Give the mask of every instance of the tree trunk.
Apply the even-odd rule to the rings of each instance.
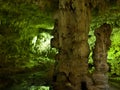
[[[98,90],[109,90],[108,82],[108,78],[106,74],[109,68],[107,64],[107,52],[111,44],[110,37],[112,29],[111,29],[110,25],[105,23],[106,24],[104,24],[99,28],[95,30],[95,34],[96,38],[95,47],[93,50],[93,59],[95,68],[95,72],[93,74],[93,80],[96,88],[98,88]]]
[[[54,38],[51,41],[51,46],[56,48],[58,49],[58,53],[56,56],[56,61],[54,75],[54,82],[53,89],[56,90],[88,90],[88,85],[89,79],[87,75],[88,73],[88,61],[89,51],[88,38],[89,28],[90,12],[88,2],[87,0],[59,0],[59,7],[58,16],[56,20],[54,31],[53,36],[54,34]]]

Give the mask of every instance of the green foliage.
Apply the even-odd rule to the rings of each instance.
[[[94,33],[94,30],[104,23],[109,23],[113,29],[111,36],[111,46],[109,51],[108,52],[108,62],[110,66],[110,72],[111,76],[113,74],[120,75],[120,38],[119,40],[120,36],[120,29],[119,31],[120,27],[120,15],[119,11],[115,11],[113,10],[117,10],[113,8],[111,9],[109,9],[111,10],[107,12],[103,15],[98,15],[100,16],[93,17],[90,30],[89,35],[89,43],[91,52],[89,58],[89,62],[91,65],[93,61],[92,60],[92,49],[94,46],[95,41],[95,37],[93,33]],[[112,13],[113,11],[117,13]]]
[[[24,87],[20,90],[26,89],[28,87],[24,88],[28,83],[31,78],[32,77],[34,81],[33,76],[38,80],[41,80],[41,76],[43,78],[47,78],[47,80],[50,80],[52,73],[54,61],[54,57],[57,52],[57,50],[50,47],[50,39],[52,38],[51,33],[51,29],[52,31],[54,20],[53,22],[52,17],[51,8],[47,9],[45,8],[49,7],[49,5],[50,1],[52,1],[56,2],[55,7],[58,8],[58,5],[56,5],[58,1],[58,0],[1,0],[0,3],[0,55],[0,75],[8,73],[10,75],[11,73],[16,75],[16,73],[32,73],[37,71],[38,73],[31,76],[28,75],[22,76],[25,77],[22,81],[20,76],[17,80],[17,76],[13,77],[15,80],[15,84],[19,80],[24,83],[22,83],[21,87]],[[91,52],[94,46],[95,38],[93,33],[94,33],[95,28],[99,27],[102,23],[109,23],[114,29],[111,36],[112,44],[108,54],[108,63],[110,63],[111,67],[111,74],[115,74],[120,75],[120,39],[119,41],[120,35],[120,30],[119,32],[120,24],[120,13],[117,12],[113,13],[113,11],[117,9],[115,7],[111,9],[110,8],[111,12],[106,12],[106,14],[93,17],[92,20],[89,36],[89,40],[90,48]],[[44,5],[47,3],[48,6],[45,7],[44,11],[41,9],[39,1],[49,1],[49,2],[45,2]],[[92,57],[92,53],[90,53],[90,55],[89,60],[90,58],[89,64],[93,65]],[[33,88],[31,85],[30,89],[40,89],[40,87],[38,86],[34,86],[33,84]],[[94,71],[94,67],[92,67],[90,72]],[[29,80],[25,81],[23,81],[27,78]],[[42,71],[45,73],[41,73]],[[37,82],[41,82],[43,81],[39,81]]]
[[[29,90],[49,90],[49,87],[47,86],[31,86]]]
[[[25,0],[2,0],[0,3],[1,8],[0,9],[0,59],[1,57],[0,61],[2,62],[0,65],[0,67],[5,68],[6,66],[6,68],[10,66],[13,67],[17,67],[21,68],[28,66],[26,67],[31,67],[35,65],[37,65],[38,62],[34,62],[35,58],[39,60],[45,60],[46,60],[47,57],[51,62],[51,60],[55,54],[56,51],[50,48],[50,42],[48,42],[47,43],[47,44],[44,48],[42,47],[47,39],[48,40],[50,41],[51,37],[50,35],[52,27],[53,27],[53,20],[51,19],[51,15],[49,11],[47,11],[47,12],[40,9],[39,5],[35,4],[37,3],[37,1]],[[36,37],[37,35],[37,43],[33,43],[35,44],[33,46],[31,42],[32,41],[34,37]],[[40,34],[44,33],[44,36]],[[39,57],[43,57],[40,59],[39,58]],[[44,41],[40,41],[44,39]]]
[[[111,40],[112,43],[110,49],[108,53],[108,62],[110,63],[111,67],[111,74],[113,74],[120,75],[120,38],[119,40],[120,36],[120,32],[118,28],[114,28],[112,33]]]
[[[0,15],[0,19],[2,27],[3,25],[7,26],[5,25],[9,26],[14,27],[15,31],[17,31],[18,30],[20,35],[24,35],[20,37],[22,38],[23,37],[30,37],[31,34],[34,34],[32,35],[36,34],[36,33],[38,29],[39,28],[44,25],[44,26],[48,25],[49,27],[53,26],[53,22],[51,18],[51,16],[49,12],[45,12],[40,10],[39,6],[35,5],[37,4],[31,3],[26,3],[22,2],[20,3],[16,1],[17,2],[12,1],[14,2],[3,1],[1,2]],[[36,29],[36,26],[40,26],[38,27]],[[13,32],[13,29],[12,30]]]
[[[55,49],[50,48],[50,39],[52,38],[51,33],[51,31],[53,27],[53,23],[54,21],[50,18],[52,18],[51,14],[47,9],[47,12],[40,9],[40,7],[34,1],[35,0],[1,0],[0,3],[0,52],[0,76],[4,77],[8,79],[9,80],[8,76],[5,76],[9,74],[10,79],[12,76],[12,84],[14,83],[15,85],[14,87],[10,88],[13,85],[8,83],[9,90],[30,90],[28,89],[33,90],[40,89],[38,90],[44,89],[37,85],[32,85],[35,87],[34,88],[29,86],[34,83],[33,78],[36,82],[36,83],[40,85],[48,82],[44,80],[45,77],[49,82],[50,78],[51,80],[52,74],[51,70],[53,70],[54,58],[56,51]],[[0,89],[2,90],[7,86],[6,81],[4,86],[4,82],[3,84],[3,88],[0,84]],[[18,76],[18,74],[23,74],[23,76]],[[33,75],[35,72],[40,72],[34,75]],[[36,41],[34,41],[35,37],[37,37]],[[1,77],[0,78],[1,81]]]

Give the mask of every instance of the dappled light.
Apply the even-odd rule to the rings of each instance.
[[[33,46],[31,47],[34,48],[33,51],[37,50],[35,51],[39,52],[42,52],[48,49],[50,49],[50,41],[52,37],[53,36],[48,35],[50,34],[44,33],[40,33],[39,35],[34,37],[32,41]]]

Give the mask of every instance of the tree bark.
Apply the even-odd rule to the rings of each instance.
[[[88,90],[88,83],[90,83],[90,81],[87,74],[88,74],[88,59],[89,53],[88,36],[89,30],[90,12],[88,2],[87,0],[59,0],[59,7],[58,16],[55,23],[55,26],[53,34],[54,38],[51,41],[51,46],[56,48],[58,49],[58,53],[56,56],[56,60],[54,74],[53,89],[56,90]]]
[[[95,70],[93,74],[93,79],[95,87],[99,90],[109,90],[108,80],[108,76],[106,74],[109,68],[107,64],[107,52],[111,44],[110,36],[111,34],[112,29],[111,29],[110,25],[105,23],[106,24],[104,24],[95,30],[95,34],[96,38],[95,46],[93,50],[93,60],[95,68]]]

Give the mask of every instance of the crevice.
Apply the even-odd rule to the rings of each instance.
[[[87,85],[85,81],[82,81],[81,84],[81,90],[88,90],[87,87]]]

